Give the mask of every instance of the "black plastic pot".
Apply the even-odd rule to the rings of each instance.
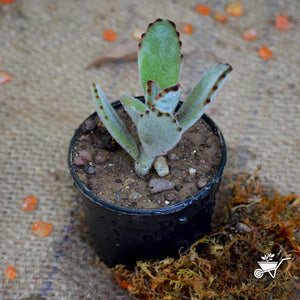
[[[106,202],[94,195],[82,184],[77,175],[74,167],[72,154],[75,140],[80,131],[80,127],[76,130],[70,143],[68,155],[68,161],[70,172],[76,186],[79,190],[83,197],[87,223],[94,242],[94,246],[98,255],[107,265],[111,267],[117,264],[124,264],[131,268],[137,260],[152,259],[160,259],[170,256],[177,256],[180,249],[185,250],[200,238],[210,231],[213,211],[215,200],[215,195],[219,187],[224,167],[226,163],[227,154],[225,141],[221,132],[217,126],[206,114],[201,117],[217,134],[220,140],[222,151],[222,158],[215,177],[207,185],[194,195],[176,204],[162,208],[142,210],[139,209],[119,207]],[[121,106],[120,101],[112,103],[115,109]]]

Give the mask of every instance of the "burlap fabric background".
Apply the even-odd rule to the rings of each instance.
[[[263,167],[262,177],[267,185],[278,188],[281,193],[299,192],[300,146],[299,128],[300,56],[299,0],[277,1],[270,0],[244,1],[245,14],[238,18],[230,17],[227,24],[217,23],[212,16],[203,16],[194,11],[195,1],[153,1],[55,0],[49,1],[28,0],[0,8],[0,55],[2,59],[0,70],[9,72],[13,77],[12,81],[0,86],[1,128],[0,154],[1,162],[0,183],[0,299],[116,299],[127,299],[126,294],[117,287],[105,272],[104,264],[97,262],[83,218],[81,206],[69,175],[66,160],[68,144],[75,128],[94,110],[89,91],[92,82],[98,82],[111,100],[117,99],[122,92],[141,96],[136,62],[112,63],[88,70],[84,68],[102,53],[117,44],[133,40],[130,33],[135,29],[145,29],[148,23],[159,17],[172,19],[178,26],[190,22],[196,31],[191,35],[181,35],[185,57],[180,81],[186,96],[202,72],[218,62],[229,62],[235,68],[233,73],[216,99],[209,112],[224,133],[229,149],[229,161],[225,171],[230,174],[253,171],[259,163]],[[38,220],[52,222],[55,228],[47,238],[34,237],[31,230],[32,223]],[[273,24],[274,17],[280,13],[288,15],[292,21],[292,29],[286,32],[277,30]],[[37,210],[30,212],[21,212],[20,205],[22,199],[31,194],[38,198]],[[117,31],[117,40],[113,43],[103,41],[101,35],[105,27]],[[267,62],[258,56],[258,48],[263,45],[270,47],[275,53]],[[244,41],[240,35],[249,27],[255,27],[259,36],[253,41]],[[12,281],[4,281],[4,270],[9,263],[17,269],[17,277]],[[223,11],[228,1],[204,1],[215,11]]]

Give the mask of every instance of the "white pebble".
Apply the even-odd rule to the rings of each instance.
[[[189,174],[193,174],[196,173],[196,169],[192,168],[189,168]]]
[[[165,176],[169,174],[169,168],[166,159],[162,156],[158,156],[160,157],[157,157],[154,163],[154,167],[158,175],[161,177]]]

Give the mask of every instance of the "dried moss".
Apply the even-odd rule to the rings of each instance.
[[[185,253],[181,253],[179,258],[167,258],[161,261],[139,261],[133,271],[126,270],[124,266],[118,265],[112,270],[121,288],[127,289],[136,299],[162,299],[166,300],[189,299],[265,299],[270,298],[289,299],[295,296],[297,283],[300,277],[300,250],[299,239],[300,217],[300,197],[296,195],[280,196],[276,189],[273,196],[265,195],[257,172],[252,176],[242,175],[231,187],[232,195],[228,202],[228,219],[213,233],[197,242]],[[267,273],[260,279],[255,278],[253,272],[259,267],[257,262],[265,253],[275,253],[278,261],[282,258],[291,256],[292,260],[285,261],[280,267],[274,279]]]

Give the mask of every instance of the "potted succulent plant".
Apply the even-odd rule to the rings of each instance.
[[[136,98],[129,95],[122,95],[119,102],[110,103],[103,92],[96,84],[92,84],[91,93],[97,112],[85,120],[75,133],[70,144],[68,160],[70,171],[75,184],[83,196],[87,219],[97,254],[110,266],[120,263],[132,266],[137,259],[158,258],[176,255],[181,248],[186,248],[209,231],[215,200],[215,194],[219,186],[226,160],[226,146],[222,134],[216,125],[204,112],[211,102],[232,70],[229,64],[218,64],[210,69],[199,81],[185,101],[180,101],[181,87],[178,83],[182,61],[181,42],[174,23],[168,20],[159,19],[150,24],[139,45],[138,62],[140,79],[145,96]],[[133,181],[141,181],[150,183],[149,189],[157,188],[155,184],[168,186],[160,190],[171,190],[177,188],[170,181],[159,177],[177,171],[179,167],[173,167],[170,172],[164,156],[177,148],[185,132],[199,123],[206,126],[217,139],[219,144],[220,155],[213,176],[192,194],[181,195],[176,203],[165,201],[166,206],[160,207],[141,208],[135,205],[127,207],[115,203],[113,198],[120,198],[119,191],[128,190],[136,201],[152,202],[140,196],[143,191],[135,189],[126,176],[135,176]],[[121,147],[122,155],[114,165],[106,157],[114,157],[116,147],[115,140]],[[117,178],[114,185],[108,183],[112,176],[127,171],[123,180]],[[114,186],[120,185],[119,190],[114,192],[105,200],[105,191]],[[111,172],[110,168],[124,160],[128,162],[129,167],[120,167]],[[195,140],[201,139],[201,132],[197,132],[200,127],[195,127],[192,133]],[[198,171],[192,164],[187,173],[191,176]],[[96,184],[95,178],[97,174],[102,176],[102,183]],[[201,153],[196,155],[196,166],[201,158]],[[101,142],[104,139],[109,139],[109,147]],[[183,152],[191,151],[182,144]],[[160,176],[154,174],[153,163]],[[102,191],[95,193],[95,187]],[[186,181],[183,174],[182,184]],[[108,164],[105,170],[104,161]],[[129,169],[134,165],[134,171]],[[200,147],[207,142],[203,142]]]

